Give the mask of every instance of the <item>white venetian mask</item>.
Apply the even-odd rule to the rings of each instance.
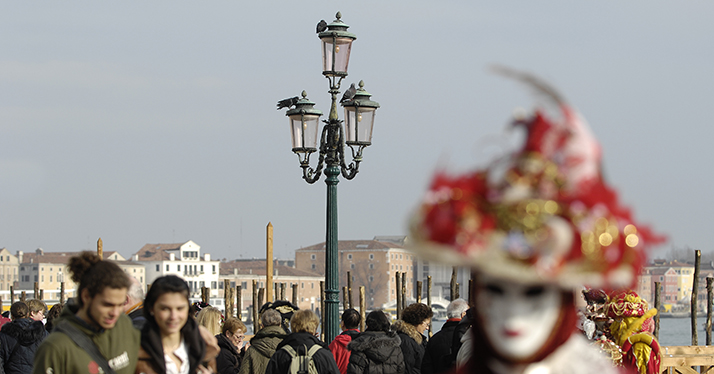
[[[544,346],[556,327],[563,299],[560,289],[552,285],[527,285],[495,278],[484,276],[477,281],[478,294],[477,303],[478,314],[481,318],[485,335],[494,349],[501,355],[510,359],[519,360],[525,359],[531,356]]]

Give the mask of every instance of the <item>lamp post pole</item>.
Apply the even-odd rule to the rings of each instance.
[[[290,119],[293,150],[298,156],[305,181],[312,184],[319,180],[324,166],[327,189],[325,276],[325,319],[322,324],[325,340],[330,343],[339,333],[339,269],[337,191],[338,178],[341,174],[347,180],[353,179],[358,172],[364,148],[370,145],[375,112],[379,104],[369,99],[371,95],[364,90],[364,82],[360,81],[358,89],[352,84],[340,101],[345,110],[345,127],[338,116],[337,102],[342,80],[347,76],[347,68],[352,41],[356,39],[355,35],[346,31],[348,26],[341,21],[341,15],[338,11],[335,21],[325,27],[318,35],[322,42],[323,62],[323,74],[330,83],[331,106],[328,119],[324,121],[323,129],[319,131],[319,118],[323,112],[312,108],[315,104],[307,99],[307,94],[303,91],[301,99],[297,97],[281,100],[278,104],[278,109],[294,107],[285,112]],[[310,155],[318,151],[319,145],[319,157],[317,165],[314,169],[310,166]],[[349,146],[353,160],[347,165],[344,153],[345,145]],[[318,132],[321,134],[319,144],[317,140]]]

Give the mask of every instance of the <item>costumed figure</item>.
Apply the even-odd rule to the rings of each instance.
[[[589,340],[593,341],[593,344],[597,346],[612,360],[615,365],[622,366],[622,352],[619,345],[614,342],[610,333],[609,327],[613,320],[606,315],[605,308],[609,300],[609,298],[605,291],[598,289],[585,289],[581,291],[587,304],[581,318],[581,326],[580,328]]]
[[[614,320],[610,326],[610,332],[615,342],[620,346],[623,353],[623,363],[625,367],[636,369],[639,374],[656,374],[660,373],[661,356],[659,344],[653,334],[654,326],[653,317],[658,313],[655,308],[650,309],[646,300],[642,299],[632,290],[613,292],[606,307],[607,316]]]
[[[538,109],[530,116],[517,118],[515,124],[526,129],[525,145],[482,169],[461,175],[436,174],[424,199],[410,223],[411,247],[427,260],[472,267],[474,280],[473,295],[475,302],[470,360],[457,369],[457,373],[550,373],[614,373],[620,370],[577,331],[576,291],[585,286],[611,290],[633,285],[644,260],[647,246],[663,239],[633,221],[629,210],[621,205],[614,189],[607,185],[601,174],[601,150],[584,121],[552,88],[530,75],[499,67],[499,72],[526,83],[545,96],[560,111],[561,119],[551,119],[544,110]]]

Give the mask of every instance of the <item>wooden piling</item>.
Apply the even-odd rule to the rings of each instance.
[[[64,304],[65,302],[65,282],[63,281],[64,282],[60,282],[60,296],[59,298],[60,304]]]
[[[347,295],[348,307],[345,307],[351,309],[353,308],[352,297],[352,278],[351,273],[349,270],[347,273]]]
[[[14,304],[15,301],[14,288],[13,286],[10,286],[10,291],[11,305]]]
[[[39,291],[39,298],[37,298],[41,301],[45,300],[44,299],[44,291],[45,290],[41,289]]]
[[[208,296],[210,291],[207,292],[208,287],[201,287],[201,298],[202,302],[209,304],[210,304],[210,300]]]
[[[298,300],[298,285],[299,284],[295,283],[291,285],[292,291],[292,301],[293,305],[298,306],[299,301]]]
[[[258,301],[259,307],[257,308],[261,308],[266,302],[265,299],[265,288],[261,287],[258,291]]]
[[[469,279],[469,296],[467,301],[469,302],[469,306],[475,305],[473,303],[473,296],[471,296],[474,292],[474,281],[473,279]]]
[[[422,281],[417,281],[416,286],[416,301],[417,303],[421,303],[422,289]]]
[[[360,315],[360,331],[365,331],[366,306],[365,291],[365,287],[360,285],[359,290],[359,305],[360,311],[359,309]]]
[[[324,343],[325,337],[325,295],[326,297],[325,290],[325,281],[320,281],[320,304],[321,326],[321,331],[320,338]]]
[[[241,321],[243,321],[242,316],[243,307],[242,304],[242,285],[238,284],[237,284],[235,289],[236,309],[236,317]]]
[[[457,282],[455,286],[455,298],[458,299],[460,298],[460,284]]]
[[[401,292],[402,300],[401,304],[402,306],[402,312],[408,305],[407,306],[406,289],[406,272],[402,272],[401,278],[402,294]]]
[[[714,278],[710,277],[706,277],[707,301],[707,315],[705,328],[706,334],[706,344],[707,346],[711,345],[712,341],[712,304],[714,301],[714,295],[713,288]]]
[[[101,238],[99,238],[97,242],[97,254],[100,260],[103,260],[103,243]]]
[[[26,291],[22,290],[24,291],[21,292],[20,301],[25,302],[26,302]]]
[[[230,292],[231,291],[230,282],[228,279],[224,279],[224,314],[225,318],[228,318],[232,316],[232,313],[229,313],[229,304],[232,308],[232,296]]]
[[[431,310],[431,298],[432,282],[432,278],[431,276],[427,276],[427,305]],[[430,319],[429,326],[429,332],[431,335],[432,329],[432,323]]]
[[[270,298],[266,299],[269,301],[275,301],[279,300],[279,287],[278,283],[273,283],[273,290],[274,288],[273,299],[271,300]]]
[[[695,250],[695,258],[692,294],[691,297],[691,319],[692,341],[692,346],[697,346],[698,344],[697,316],[698,306],[698,281],[700,269],[701,255],[701,250]]]
[[[257,280],[252,280],[252,319],[253,329],[254,335],[258,330],[257,328],[258,324],[258,311],[260,306],[258,304],[258,293]]]
[[[348,290],[347,286],[343,286],[342,290],[343,298],[343,310],[347,310],[349,308],[348,305],[349,304],[348,299]]]
[[[661,306],[661,282],[654,282],[655,289],[654,298],[654,306],[658,312],[654,318],[655,326],[653,334],[658,340],[659,338],[660,318],[660,312],[662,311]]]
[[[452,269],[452,273],[450,283],[450,301],[454,301],[457,298],[456,293],[456,289],[457,269],[458,268],[454,267]]]
[[[402,307],[401,303],[402,299],[400,294],[402,289],[401,284],[401,278],[399,272],[396,272],[395,275],[396,287],[395,285],[396,291],[395,289],[396,301],[396,315],[397,319],[401,318]]]
[[[266,282],[265,287],[267,291],[267,301],[274,301],[274,298],[277,298],[277,293],[273,294],[273,232],[273,226],[271,222],[269,222],[266,228]]]
[[[34,299],[38,299],[39,293],[39,286],[38,282],[34,282],[33,293],[33,297]]]

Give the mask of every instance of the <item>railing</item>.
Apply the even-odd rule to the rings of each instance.
[[[662,347],[662,352],[661,373],[672,374],[678,373],[683,374],[714,374],[714,346],[669,346],[667,347]]]

